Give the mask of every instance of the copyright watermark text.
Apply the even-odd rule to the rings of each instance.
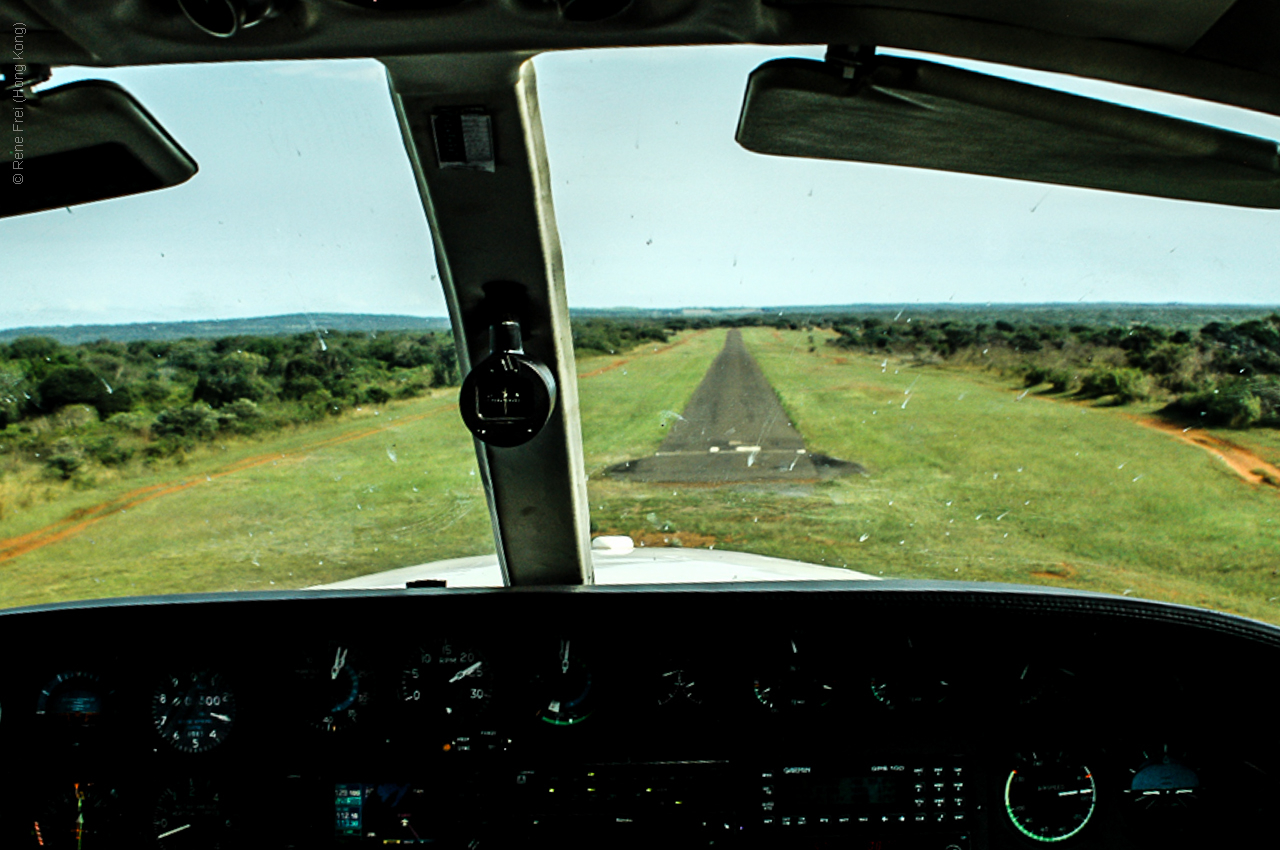
[[[12,24],[12,38],[9,53],[4,62],[5,72],[5,89],[9,95],[11,116],[9,158],[12,184],[23,184],[25,178],[26,130],[26,96],[24,88],[30,84],[28,77],[29,68],[25,60],[27,26],[20,21]]]

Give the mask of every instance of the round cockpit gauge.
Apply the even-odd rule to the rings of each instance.
[[[491,667],[483,655],[473,647],[445,640],[418,648],[401,669],[398,691],[399,700],[407,709],[424,713],[431,717],[459,722],[479,718],[488,708],[493,696],[493,675]]]
[[[1153,830],[1168,833],[1176,832],[1181,833],[1195,824],[1198,815],[1201,795],[1201,781],[1197,771],[1189,764],[1186,755],[1163,744],[1140,752],[1129,769],[1129,782],[1123,793],[1130,806],[1127,816],[1132,824],[1149,833]]]
[[[41,802],[30,824],[28,846],[58,850],[64,848],[79,850],[116,846],[125,838],[121,834],[122,822],[118,791],[109,786],[93,782],[66,782],[51,788]]]
[[[947,701],[952,690],[949,676],[943,670],[945,665],[936,659],[943,653],[917,649],[911,638],[899,643],[889,642],[875,663],[868,681],[870,696],[885,709],[900,710],[926,709]]]
[[[771,713],[787,713],[818,709],[829,704],[835,695],[834,686],[804,653],[796,638],[791,638],[775,657],[766,660],[766,668],[753,679],[753,692],[757,702]]]
[[[165,850],[222,850],[239,846],[233,830],[233,820],[218,789],[212,783],[191,780],[165,789],[159,796],[153,813],[152,826],[154,845]]]
[[[573,640],[567,639],[559,640],[559,648],[551,665],[537,676],[535,685],[537,689],[536,716],[545,723],[556,726],[572,726],[585,720],[593,713],[595,700],[593,675],[587,662]]]
[[[350,646],[333,643],[324,651],[306,658],[303,663],[295,672],[295,678],[300,687],[306,722],[315,729],[326,732],[338,732],[355,726],[369,707],[371,700],[371,676],[360,665]]]
[[[696,672],[678,664],[664,665],[657,679],[656,686],[656,701],[659,706],[674,709],[702,705],[704,698],[704,688],[698,684],[700,678]]]
[[[1087,825],[1093,816],[1096,800],[1096,788],[1091,771],[1085,766],[1073,763],[1060,757],[1042,758],[1033,754],[1011,771],[1005,785],[1004,800],[1007,817],[1019,833],[1033,840],[1043,842],[1058,842],[1077,836]]]
[[[57,675],[42,688],[37,699],[36,714],[72,726],[85,728],[96,726],[103,716],[108,695],[99,676],[93,673],[78,671],[67,671]]]
[[[225,740],[234,723],[236,704],[233,692],[227,687],[221,674],[207,670],[195,670],[166,676],[152,693],[151,704],[154,727],[161,738],[176,749],[186,752],[201,752],[213,749]]]

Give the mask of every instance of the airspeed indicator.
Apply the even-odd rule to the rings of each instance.
[[[1091,771],[1086,767],[1058,759],[1043,759],[1033,755],[1009,773],[1005,788],[1005,809],[1011,823],[1022,835],[1040,842],[1059,842],[1073,837],[1082,831],[1093,816],[1096,800],[1096,788]]]

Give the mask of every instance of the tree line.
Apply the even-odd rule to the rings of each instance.
[[[911,354],[956,363],[985,363],[1021,378],[1026,387],[1044,387],[1047,392],[1124,402],[1166,398],[1165,413],[1204,424],[1234,427],[1280,426],[1280,313],[1237,322],[1210,322],[1196,329],[1140,324],[1109,326],[1005,321],[891,321],[880,317],[848,318],[832,322],[836,346],[873,353]]]
[[[105,467],[172,456],[218,436],[251,434],[339,415],[352,408],[419,396],[432,388],[458,385],[460,378],[452,334],[420,331],[329,332],[273,336],[240,335],[213,339],[107,341],[66,345],[46,337],[27,337],[0,344],[0,455],[37,460],[53,476],[72,481],[95,464]],[[830,344],[845,349],[997,370],[1041,391],[1122,403],[1162,398],[1166,414],[1208,425],[1280,427],[1280,314],[1236,322],[1214,321],[1192,328],[1146,324],[1097,325],[982,316],[974,319],[829,314],[805,316],[753,313],[744,315],[644,318],[589,318],[573,323],[574,347],[581,356],[621,353],[638,345],[666,342],[679,331],[713,327],[770,326],[785,329],[834,331]]]
[[[104,466],[120,466],[140,454],[149,459],[171,455],[223,434],[247,434],[338,415],[355,406],[383,404],[394,398],[413,398],[435,388],[459,383],[456,353],[451,334],[412,332],[330,332],[277,336],[235,336],[213,339],[110,341],[65,345],[46,337],[24,337],[0,346],[0,454],[17,453],[39,458],[57,476],[69,480],[93,460]]]

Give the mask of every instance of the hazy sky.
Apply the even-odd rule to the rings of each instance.
[[[882,166],[765,157],[744,151],[732,140],[748,73],[777,54],[819,56],[821,51],[743,47],[581,52],[543,56],[536,63],[571,305],[664,307],[850,303],[1107,301],[1280,303],[1280,214]],[[132,92],[197,160],[201,170],[189,183],[163,192],[0,221],[0,237],[14,257],[0,281],[0,326],[222,318],[307,311],[445,314],[427,228],[395,122],[382,68],[371,60],[194,66],[55,73],[55,85],[85,76],[117,80]],[[1280,118],[1129,90],[1124,102],[1280,139]],[[1068,80],[1072,91],[1115,98],[1116,87]]]

